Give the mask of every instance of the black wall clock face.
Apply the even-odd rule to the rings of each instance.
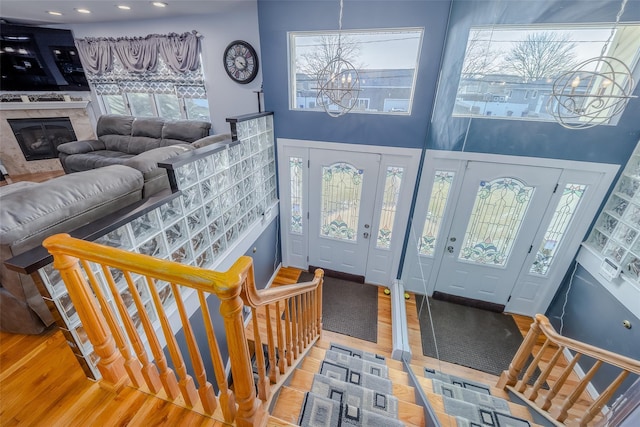
[[[258,70],[258,60],[256,52],[250,44],[243,41],[237,40],[229,44],[225,50],[223,59],[225,69],[228,75],[235,81],[242,84],[246,84],[252,81],[256,77]]]

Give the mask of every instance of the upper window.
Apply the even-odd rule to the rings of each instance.
[[[290,47],[290,109],[324,111],[318,102],[317,76],[336,55],[339,41],[343,59],[351,63],[356,70],[360,80],[359,100],[350,112],[396,114],[410,114],[412,104],[420,50],[422,41],[423,29],[411,28],[404,29],[364,30],[351,31],[297,32],[289,33]]]
[[[488,117],[527,120],[555,121],[547,109],[554,81],[562,74],[571,70],[588,59],[599,58],[612,31],[611,25],[556,25],[523,26],[471,27],[453,112],[454,116]],[[637,77],[640,46],[640,24],[618,24],[603,55],[614,57],[624,62]],[[583,98],[598,94],[602,84],[606,84],[605,78],[602,82],[582,81],[571,82],[576,91],[584,93]],[[608,123],[616,125],[618,116]]]

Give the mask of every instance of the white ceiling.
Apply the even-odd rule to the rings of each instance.
[[[181,16],[210,14],[222,12],[235,2],[249,0],[202,0],[198,1],[186,0],[161,0],[168,5],[164,8],[154,7],[149,0],[0,0],[0,17],[10,23],[17,23],[38,25],[53,24],[70,24],[152,19],[165,18],[175,16]],[[74,8],[83,8],[91,10],[91,14],[83,14],[76,12]],[[126,5],[131,7],[130,11],[118,9],[116,5]],[[46,12],[53,11],[62,12],[63,16],[53,16]]]

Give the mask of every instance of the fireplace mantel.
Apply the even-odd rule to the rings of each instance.
[[[73,109],[86,109],[90,101],[84,100],[82,101],[54,101],[32,102],[0,102],[0,111],[37,110],[50,110]]]

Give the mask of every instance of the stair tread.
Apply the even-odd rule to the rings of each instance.
[[[276,404],[271,415],[281,421],[288,422],[297,425],[300,413],[304,400],[306,392],[287,386],[283,386],[280,391]],[[399,400],[399,414],[398,419],[408,425],[421,427],[424,426],[424,417],[422,408],[414,404],[413,405]],[[422,422],[420,422],[420,414],[422,414]]]
[[[431,381],[429,378],[425,377],[423,372],[424,368],[423,366],[415,365],[412,364],[411,367],[419,382],[423,385],[424,381],[422,380],[427,380],[431,387]],[[486,384],[490,390],[492,396],[499,397],[504,399],[509,400],[509,396],[506,391],[493,386],[492,386],[490,382]]]
[[[408,373],[401,369],[404,368],[397,369],[387,365],[388,377],[393,383],[397,383],[410,386],[410,382],[409,378]],[[314,346],[306,357],[302,362],[310,358],[317,362],[318,370],[319,371],[321,363],[325,358],[326,349],[318,348]]]

